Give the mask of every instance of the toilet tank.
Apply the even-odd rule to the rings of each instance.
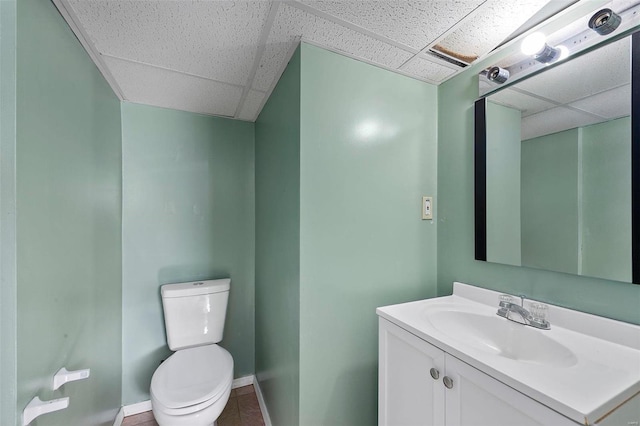
[[[174,351],[187,348],[217,343],[222,340],[230,285],[230,279],[200,281],[162,285],[161,290],[167,340],[169,348]]]

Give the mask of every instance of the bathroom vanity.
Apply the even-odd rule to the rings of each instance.
[[[551,326],[549,330],[536,329],[497,316],[500,293],[454,282],[454,294],[450,296],[378,308],[379,324],[379,425],[558,425],[636,426],[640,421],[640,326],[629,324],[549,305],[548,316]]]

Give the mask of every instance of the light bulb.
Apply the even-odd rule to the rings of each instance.
[[[588,26],[596,32],[601,35],[606,35],[611,33],[616,30],[622,21],[622,17],[611,10],[611,9],[606,8],[597,12],[591,17],[589,21]]]
[[[501,84],[507,81],[510,75],[509,71],[505,69],[501,68],[497,66],[494,66],[487,71],[487,76],[488,80],[493,81],[499,84]]]
[[[528,36],[522,41],[521,48],[522,53],[529,56],[537,53],[544,49],[546,42],[546,37],[543,33],[537,32]]]

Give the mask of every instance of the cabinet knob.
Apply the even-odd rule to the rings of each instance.
[[[433,379],[437,380],[439,377],[439,371],[435,368],[431,368],[430,370],[430,374]]]
[[[450,377],[446,376],[443,378],[443,382],[446,388],[451,389],[453,386],[453,381]]]

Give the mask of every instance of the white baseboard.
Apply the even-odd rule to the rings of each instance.
[[[250,385],[254,383],[255,378],[252,374],[248,376],[240,377],[241,378],[234,379],[232,385],[232,389],[234,389],[245,386]]]
[[[137,403],[123,406],[118,413],[114,422],[114,426],[120,426],[123,421],[124,417],[131,416],[152,410],[151,400],[147,400]],[[232,389],[238,388],[256,383],[254,375],[241,377],[233,380],[232,385]]]
[[[151,400],[147,400],[141,402],[129,405],[123,406],[123,409],[125,417],[134,415],[146,412],[152,410]]]
[[[272,426],[272,425],[265,401],[260,387],[257,378],[254,377],[254,387],[262,415],[265,425],[266,426]]]
[[[125,416],[124,415],[124,411],[123,407],[121,407],[118,412],[113,424],[113,426],[121,426]]]

